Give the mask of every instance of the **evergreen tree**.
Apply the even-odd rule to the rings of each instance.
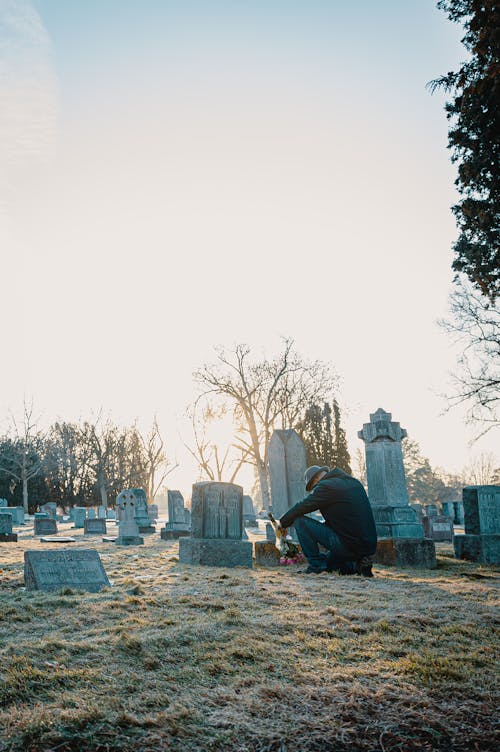
[[[459,236],[454,246],[453,270],[465,273],[478,290],[493,303],[498,295],[500,274],[499,234],[500,230],[500,96],[500,6],[497,0],[439,0],[438,8],[446,12],[450,20],[464,25],[465,33],[462,41],[470,56],[458,71],[450,73],[430,83],[431,92],[439,87],[454,94],[454,100],[446,104],[447,117],[452,123],[449,132],[448,144],[452,152],[452,161],[458,163],[458,176],[456,182],[461,199],[453,208],[459,230]]]
[[[296,428],[305,445],[307,465],[327,465],[331,467],[337,466],[351,474],[350,459],[344,430],[341,425],[340,410],[337,401],[333,400],[332,406],[326,401],[323,406],[313,403],[307,408],[303,418]]]

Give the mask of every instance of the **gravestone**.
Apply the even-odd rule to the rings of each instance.
[[[189,536],[190,532],[190,527],[186,520],[186,510],[184,506],[184,499],[180,491],[176,490],[168,490],[168,521],[162,529],[160,534],[163,540],[168,540],[177,539],[184,536]]]
[[[258,541],[254,542],[255,560],[257,565],[265,567],[276,567],[280,565],[280,552],[274,543],[268,540]]]
[[[13,521],[13,526],[21,526],[25,524],[25,514],[23,506],[8,506],[8,511],[12,513]]]
[[[428,517],[436,516],[439,515],[439,511],[437,505],[435,504],[428,504],[424,506],[425,514]]]
[[[97,592],[106,586],[110,585],[99,556],[96,550],[78,549],[74,550],[66,549],[60,549],[51,551],[26,551],[24,555],[24,573],[26,590],[56,591],[66,587],[92,592]]]
[[[453,538],[453,520],[446,516],[437,514],[439,515],[424,516],[423,522],[425,537],[433,540],[437,542],[452,542]]]
[[[34,520],[39,519],[45,519],[49,518],[49,514],[46,512],[35,512],[33,516]]]
[[[34,518],[34,536],[49,535],[53,535],[58,533],[57,523],[55,519],[49,517],[43,518]]]
[[[67,536],[59,536],[55,537],[45,536],[40,537],[40,542],[49,543],[70,543],[77,542],[75,538]]]
[[[73,507],[73,520],[74,524],[73,526],[75,529],[84,528],[84,524],[87,517],[87,507]]]
[[[154,504],[149,504],[147,507],[147,512],[151,522],[154,523],[158,520],[159,512],[158,505]]]
[[[4,507],[8,507],[8,501],[6,499],[2,498],[0,498],[0,508]]]
[[[95,509],[91,508],[88,508],[87,518],[90,519],[94,519],[97,517]]]
[[[465,534],[454,535],[453,540],[455,554],[456,558],[466,559],[483,563],[500,564],[500,485],[484,485],[482,486],[468,486],[463,489],[463,499]]]
[[[55,502],[48,502],[40,506],[40,510],[41,512],[45,512],[50,518],[56,519],[57,511],[57,506]]]
[[[401,427],[399,422],[392,421],[392,415],[380,408],[370,415],[370,421],[364,424],[362,430],[358,432],[358,437],[363,440],[365,446],[368,493],[376,525],[378,541],[375,562],[400,566],[425,567],[437,567],[434,541],[425,538],[423,526],[415,509],[409,505],[402,451],[402,441],[407,435],[407,431]],[[405,540],[404,545],[395,545],[398,539]]]
[[[276,542],[276,533],[274,528],[270,522],[266,522],[266,540],[272,542]]]
[[[306,456],[305,447],[298,433],[293,428],[284,430],[275,430],[271,437],[269,445],[269,472],[273,513],[276,519],[280,519],[288,510],[306,496],[304,477],[306,466]]]
[[[113,509],[107,509],[106,512],[106,519],[111,520],[116,520],[116,511]]]
[[[136,500],[136,515],[135,519],[141,534],[146,533],[152,533],[156,532],[155,527],[151,524],[151,520],[148,514],[147,496],[143,488],[136,488],[134,489],[130,489],[134,495]]]
[[[442,512],[443,516],[450,518],[454,523],[455,519],[455,511],[454,502],[450,501],[442,502]]]
[[[107,515],[107,507],[100,505],[97,509],[97,518],[105,520]]]
[[[424,515],[424,509],[422,504],[418,503],[414,503],[409,506],[416,512],[418,521],[421,523]]]
[[[191,510],[187,508],[184,509],[185,520],[186,526],[187,524],[190,530],[191,527]]]
[[[0,506],[0,542],[17,542],[18,538],[17,534],[12,532],[12,514],[6,511],[2,511],[6,508]]]
[[[95,519],[86,519],[84,522],[84,535],[107,535],[106,520],[102,518],[97,518]]]
[[[252,499],[249,495],[243,495],[243,518],[245,526],[250,527],[258,527],[258,524]]]
[[[116,500],[116,504],[117,508],[120,512],[118,535],[115,542],[118,545],[139,545],[144,544],[144,540],[139,534],[139,528],[136,521],[136,511],[137,499],[132,489],[121,491]]]
[[[228,567],[240,566],[253,567],[252,542],[242,539],[244,530],[242,509],[243,488],[234,484],[208,481],[210,482],[193,484],[191,513],[192,527],[191,537],[181,537],[179,541],[179,559],[180,563]]]

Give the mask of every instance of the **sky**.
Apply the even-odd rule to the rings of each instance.
[[[193,369],[215,359],[213,346],[247,342],[257,354],[275,355],[282,336],[292,337],[303,357],[330,362],[341,378],[340,398],[351,452],[363,447],[356,434],[371,412],[382,406],[417,440],[433,464],[456,472],[477,453],[495,451],[498,438],[491,434],[469,448],[474,431],[464,423],[463,410],[442,414],[458,351],[435,322],[446,314],[452,284],[451,259],[456,230],[450,207],[456,198],[442,94],[429,95],[426,82],[456,67],[464,56],[459,30],[428,0],[387,0],[347,3],[342,0],[70,0],[0,0],[0,240],[3,309],[7,311],[0,416],[19,408],[25,394],[33,398],[47,425],[57,418],[73,420],[104,410],[120,423],[148,425],[156,412],[178,469],[171,484],[188,489],[196,472],[183,444],[191,438],[183,413],[194,397]]]

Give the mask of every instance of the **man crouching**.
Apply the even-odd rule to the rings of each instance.
[[[305,473],[306,490],[310,493],[305,498],[287,511],[281,518],[279,522],[284,529],[294,525],[303,552],[309,565],[304,573],[320,573],[324,571],[338,571],[342,574],[358,574],[372,578],[372,557],[376,550],[377,540],[376,528],[369,500],[362,484],[338,467],[331,469],[314,465],[308,468]],[[325,520],[324,524],[305,515],[316,510],[320,511]],[[327,549],[329,554],[320,553],[319,544]]]

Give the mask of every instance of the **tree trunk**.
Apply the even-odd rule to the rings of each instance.
[[[104,474],[102,471],[99,471],[98,478],[99,486],[99,490],[101,498],[101,504],[106,510],[108,506],[106,485]]]
[[[268,510],[271,505],[271,502],[269,486],[267,471],[264,463],[261,459],[257,459],[257,468],[258,476],[262,499],[263,509]]]
[[[24,474],[23,475],[22,481],[23,491],[23,504],[24,510],[26,514],[29,514],[28,505],[28,480]]]

